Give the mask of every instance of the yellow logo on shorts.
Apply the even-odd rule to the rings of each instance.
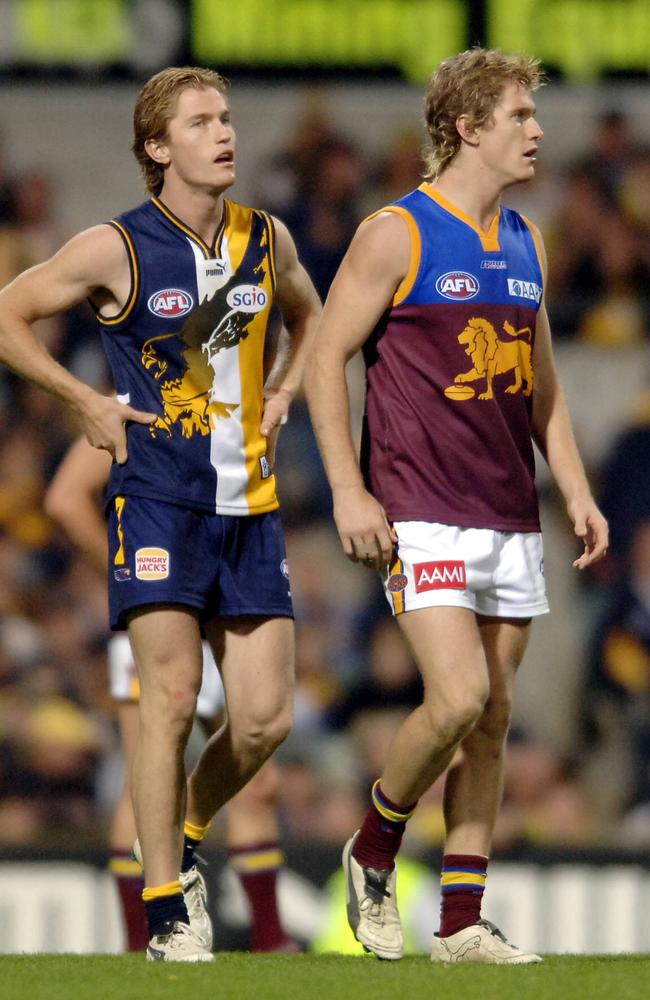
[[[157,547],[139,548],[135,554],[135,574],[137,579],[144,580],[161,580],[169,577],[169,569],[170,557],[168,551]]]

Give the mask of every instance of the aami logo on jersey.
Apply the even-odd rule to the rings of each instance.
[[[538,303],[541,301],[542,293],[542,289],[537,283],[518,279],[514,279],[508,278],[508,289],[510,296],[520,298],[526,298],[534,301]]]
[[[148,301],[148,308],[154,314],[163,318],[177,318],[187,313],[192,309],[193,303],[192,297],[186,292],[182,290],[173,288],[170,288],[158,291],[151,296]]]
[[[440,589],[447,589],[464,590],[466,586],[465,562],[461,560],[450,560],[448,561],[434,561],[414,564],[416,592],[421,592]]]
[[[156,547],[147,547],[136,550],[135,557],[135,570],[136,578],[143,580],[149,580],[154,581],[169,578],[170,562],[169,551]]]
[[[238,311],[250,313],[256,313],[265,308],[269,301],[269,296],[264,290],[258,286],[252,285],[239,285],[229,291],[227,295],[227,302],[230,307]]]
[[[436,283],[436,289],[438,293],[446,298],[454,300],[462,300],[474,298],[479,290],[479,282],[472,274],[460,271],[453,271],[446,273],[439,277]]]

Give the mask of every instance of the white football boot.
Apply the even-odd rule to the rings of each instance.
[[[511,965],[543,962],[541,956],[531,952],[526,952],[510,943],[502,932],[491,922],[481,919],[478,923],[463,929],[445,938],[434,936],[432,945],[431,960],[435,962],[454,963],[505,964]]]
[[[147,960],[152,961],[181,962],[214,962],[214,957],[211,951],[202,938],[195,934],[189,925],[179,921],[175,921],[168,933],[155,934],[150,940],[146,953]]]
[[[346,844],[343,851],[343,866],[346,877],[346,894],[348,922],[355,936],[365,949],[386,960],[396,960],[402,958],[404,950],[403,938],[396,896],[396,870],[363,868],[351,854],[358,835],[358,831]]]

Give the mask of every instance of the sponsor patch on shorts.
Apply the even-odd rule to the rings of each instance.
[[[434,561],[414,564],[415,582],[416,592],[444,589],[466,590],[466,579],[465,562],[461,560],[445,560],[443,561]]]
[[[170,563],[169,551],[156,547],[147,547],[138,549],[135,554],[135,574],[138,579],[143,580],[161,580],[169,577]]]
[[[387,584],[387,589],[394,594],[405,590],[408,584],[408,577],[402,573],[394,573],[389,578]]]

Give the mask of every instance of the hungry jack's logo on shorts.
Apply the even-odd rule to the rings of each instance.
[[[154,581],[169,578],[170,555],[168,551],[164,549],[156,547],[147,547],[138,549],[135,554],[135,574],[137,579]]]
[[[418,593],[431,590],[446,589],[464,590],[466,586],[466,579],[465,562],[461,560],[446,560],[444,561],[434,561],[414,564],[415,582],[415,588]]]

